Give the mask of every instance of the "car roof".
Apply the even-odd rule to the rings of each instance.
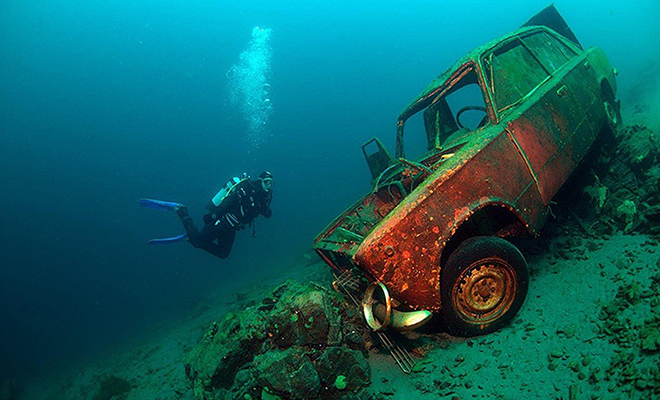
[[[433,80],[422,93],[412,100],[399,114],[398,121],[403,122],[428,105],[429,97],[434,97],[436,93],[444,84],[450,76],[462,66],[470,62],[477,63],[480,57],[498,45],[516,36],[536,31],[543,31],[548,32],[554,37],[559,38],[564,42],[569,42],[548,27],[542,26],[529,26],[519,28],[514,31],[499,37],[484,44],[472,50],[457,61],[448,69]]]

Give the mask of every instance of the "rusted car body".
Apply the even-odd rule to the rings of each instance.
[[[469,262],[452,274],[443,271],[453,254],[471,238],[537,235],[547,218],[550,201],[575,169],[603,129],[615,129],[618,119],[615,72],[600,48],[583,49],[555,8],[551,5],[515,31],[473,50],[435,80],[401,112],[397,121],[396,154],[392,158],[376,138],[362,146],[372,174],[374,190],[340,215],[315,240],[313,246],[322,259],[339,272],[351,270],[385,286],[400,309],[439,312],[454,318],[453,331],[465,335],[485,333],[498,328],[518,311],[527,291],[526,263],[520,267],[506,265],[513,250],[487,253],[472,261],[467,250],[455,264]],[[413,159],[406,158],[404,142],[411,133],[406,130],[406,123],[414,114],[423,118],[425,153]],[[483,242],[471,245],[478,250],[494,246]]]

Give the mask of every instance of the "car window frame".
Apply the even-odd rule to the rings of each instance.
[[[547,32],[549,31],[541,28],[536,30],[528,31],[513,35],[491,47],[482,53],[478,58],[478,62],[482,71],[484,86],[487,91],[496,124],[500,122],[504,116],[526,99],[533,95],[539,88],[552,78],[552,74],[544,63],[540,60],[535,52],[525,43],[524,38],[541,32]],[[499,109],[496,101],[494,84],[491,64],[493,55],[497,50],[509,45],[517,40],[528,52],[531,56],[538,64],[546,75],[542,80],[524,95],[514,102]],[[491,60],[487,64],[486,60],[490,55]],[[487,71],[491,71],[489,77]]]
[[[405,154],[405,144],[403,130],[406,122],[415,115],[423,112],[428,108],[434,105],[441,98],[448,95],[455,88],[457,84],[469,74],[474,72],[484,103],[488,118],[487,123],[483,126],[470,132],[472,133],[480,131],[489,126],[495,124],[494,112],[486,86],[486,83],[483,78],[483,72],[477,58],[476,59],[470,58],[453,70],[453,71],[441,85],[439,85],[435,95],[431,97],[432,99],[425,107],[421,108],[406,118],[401,129],[401,144],[400,148],[401,152],[397,149],[397,156],[401,154]],[[425,152],[421,155],[414,158],[416,160],[423,160],[442,150],[441,146],[444,142],[438,144],[432,149]]]
[[[553,75],[565,65],[571,61],[577,54],[572,48],[555,36],[548,30],[536,30],[531,32],[527,32],[524,36],[521,37],[521,40],[535,57],[547,71],[551,70],[550,65],[543,59],[539,58],[539,54],[536,53],[536,47],[530,46],[527,42],[532,36],[543,36],[547,37],[552,47],[566,59],[560,66],[553,68],[549,75]],[[568,55],[567,50],[573,53]]]

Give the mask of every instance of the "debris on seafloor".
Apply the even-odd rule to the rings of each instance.
[[[660,138],[650,129],[643,125],[631,125],[620,129],[615,137],[604,137],[596,147],[592,158],[571,185],[565,187],[564,192],[575,193],[577,185],[583,185],[586,196],[578,201],[565,202],[570,211],[564,215],[570,215],[586,228],[588,233],[597,236],[608,236],[617,231],[656,234],[660,233],[660,157]]]
[[[608,389],[611,392],[618,388],[630,393],[634,391],[640,394],[640,398],[651,398],[660,395],[660,369],[652,356],[657,355],[660,350],[660,293],[656,289],[660,281],[660,272],[656,272],[651,278],[650,282],[633,282],[622,284],[613,300],[602,307],[599,317],[601,321],[599,334],[607,338],[609,342],[617,346],[618,350],[605,371],[591,371],[590,381],[606,380],[610,382]],[[648,315],[642,320],[631,318],[636,314],[643,314]],[[655,266],[660,267],[660,258]]]

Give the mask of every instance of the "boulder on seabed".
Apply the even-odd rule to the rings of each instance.
[[[256,356],[254,360],[254,370],[257,383],[272,393],[276,393],[285,398],[295,400],[313,399],[317,397],[321,389],[321,385],[318,373],[304,351],[298,347],[292,347],[284,350],[275,349]]]
[[[365,343],[369,340],[369,333],[354,306],[348,305],[340,295],[319,285],[287,281],[276,288],[258,304],[244,310],[228,313],[220,323],[213,323],[200,341],[185,358],[186,375],[191,381],[195,397],[201,400],[238,399],[349,399],[369,384],[370,370],[366,355]],[[342,389],[335,387],[335,380],[341,375]]]

